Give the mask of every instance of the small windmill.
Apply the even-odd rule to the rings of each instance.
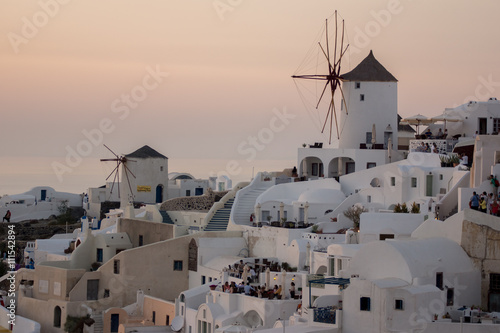
[[[135,162],[134,160],[130,160],[125,156],[119,156],[111,150],[108,146],[104,145],[115,157],[110,159],[101,159],[100,162],[115,162],[116,166],[106,179],[106,181],[113,176],[113,182],[110,191],[110,196],[113,192],[115,182],[117,183],[118,193],[118,197],[120,198],[121,206],[124,207],[129,203],[133,202],[134,197],[129,175],[135,178],[136,177],[132,172],[127,165],[128,162]],[[126,186],[123,194],[120,193],[120,166],[122,166],[122,178],[124,173],[128,184],[128,188],[131,192],[126,193]]]
[[[342,97],[342,103],[344,104],[346,113],[347,113],[347,105],[345,101],[344,94],[341,85],[342,78],[340,74],[342,59],[346,52],[349,46],[348,44],[344,46],[344,20],[341,21],[341,32],[339,37],[339,26],[337,16],[337,11],[334,12],[334,22],[335,28],[333,52],[332,53],[329,45],[328,24],[328,19],[326,20],[325,27],[325,45],[321,45],[321,41],[317,42],[322,54],[326,59],[327,69],[325,74],[315,74],[293,75],[292,78],[297,79],[316,80],[325,81],[325,83],[320,96],[315,107],[318,108],[326,92],[329,91],[328,101],[328,109],[321,132],[323,133],[329,120],[330,133],[329,138],[329,143],[331,143],[333,123],[334,118],[338,140],[340,138],[340,134],[338,126],[337,113],[334,98],[338,88]]]

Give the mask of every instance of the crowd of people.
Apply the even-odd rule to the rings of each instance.
[[[276,298],[280,299],[282,294],[282,285],[276,285],[272,287],[265,284],[258,286],[259,281],[258,276],[260,269],[256,265],[255,269],[247,263],[244,263],[242,259],[240,262],[233,265],[230,265],[223,270],[229,272],[229,276],[241,279],[243,280],[237,285],[235,281],[229,282],[225,282],[220,291],[227,293],[239,293],[255,297],[272,299]],[[291,298],[295,298],[295,283],[291,281],[291,285],[289,290]],[[264,268],[262,268],[263,272]]]
[[[440,127],[436,135],[434,136],[432,132],[428,127],[427,130],[422,134],[420,136],[421,139],[424,139],[423,135],[427,139],[446,139],[448,135],[448,132],[446,128],[444,131],[444,133]]]
[[[267,288],[265,284],[260,286],[252,286],[249,282],[243,283],[243,281],[238,284],[233,281],[231,282],[226,282],[222,287],[222,292],[229,293],[238,293],[243,294],[254,297],[262,298],[275,299],[273,298],[281,299],[282,291],[282,285],[276,285],[272,288]],[[289,290],[291,299],[295,298],[295,283],[291,281],[291,286]]]
[[[479,195],[474,191],[469,203],[469,208],[476,210],[492,215],[496,216],[500,216],[499,213],[500,201],[492,194],[494,193],[487,194],[487,192],[483,192],[483,193]]]

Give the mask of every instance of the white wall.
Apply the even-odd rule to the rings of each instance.
[[[167,200],[168,186],[168,159],[162,158],[131,158],[134,162],[127,162],[127,166],[136,177],[129,176],[130,185],[131,185],[134,197],[134,201],[149,203],[156,203],[156,189],[158,185],[163,186],[163,201]],[[130,192],[127,180],[124,173],[121,175],[120,194],[122,202],[124,198],[124,195],[126,199],[126,193]],[[138,186],[145,186],[150,187],[150,191],[140,192],[136,191]]]
[[[359,148],[359,143],[366,143],[366,132],[372,132],[372,125],[376,124],[376,143],[384,144],[384,132],[389,124],[392,126],[392,141],[395,148],[398,142],[397,123],[397,82],[360,82],[360,88],[356,90],[355,86],[356,82],[344,82],[342,84],[348,108],[348,114],[346,114],[345,107],[340,113],[339,129],[343,129],[339,142],[339,148]],[[360,101],[360,94],[364,94],[364,101]]]

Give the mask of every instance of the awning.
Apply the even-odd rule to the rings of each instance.
[[[311,297],[311,287],[313,283],[320,284],[340,285],[344,286],[350,283],[350,279],[344,278],[338,278],[330,277],[328,278],[314,279],[308,281],[309,285],[309,308],[313,307],[312,306]]]
[[[180,331],[183,327],[184,323],[184,318],[181,316],[177,316],[172,320],[171,329],[176,332]]]

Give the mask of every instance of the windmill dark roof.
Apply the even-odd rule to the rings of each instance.
[[[340,76],[345,80],[348,81],[380,82],[397,82],[398,80],[381,64],[375,58],[372,51],[370,51],[369,55],[356,67],[351,71]]]
[[[137,158],[159,158],[168,159],[167,157],[162,154],[161,154],[147,145],[144,146],[129,154],[125,155],[126,157]]]

